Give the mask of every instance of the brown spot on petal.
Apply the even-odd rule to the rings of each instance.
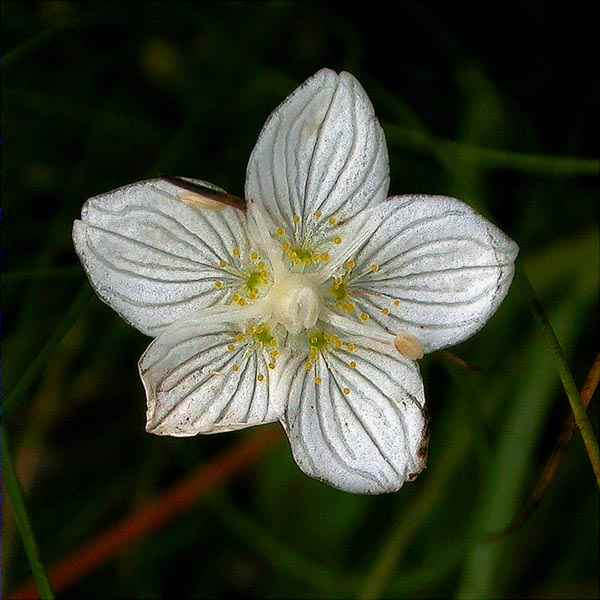
[[[416,360],[421,359],[424,355],[423,347],[417,338],[409,334],[401,333],[396,336],[394,344],[399,353],[411,360]]]

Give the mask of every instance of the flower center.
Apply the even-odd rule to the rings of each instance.
[[[292,334],[299,334],[302,330],[313,328],[318,319],[321,307],[321,303],[317,288],[309,276],[305,274],[290,273],[275,283],[266,300],[270,303],[273,319],[281,324]]]

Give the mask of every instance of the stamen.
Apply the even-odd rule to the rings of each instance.
[[[330,309],[323,307],[320,319],[349,334],[373,339],[382,342],[386,344],[393,345],[395,340],[395,336],[372,326],[361,323],[333,312]]]

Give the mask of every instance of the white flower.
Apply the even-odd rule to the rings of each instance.
[[[427,424],[423,386],[416,360],[426,353],[461,342],[479,330],[495,311],[510,288],[518,246],[503,233],[459,200],[437,196],[400,196],[387,199],[389,172],[385,138],[366,93],[352,75],[323,69],[300,86],[268,119],[249,161],[245,188],[247,211],[225,204],[232,199],[222,190],[199,180],[170,178],[138,182],[88,200],[72,232],[76,249],[97,294],[138,330],[155,338],[138,362],[147,395],[147,431],[163,435],[185,436],[231,430],[280,420],[288,436],[296,462],[305,473],[346,491],[373,494],[397,490],[426,466]]]

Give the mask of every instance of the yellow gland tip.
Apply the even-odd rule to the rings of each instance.
[[[214,282],[214,287],[217,289],[222,289],[223,287],[223,282],[221,281],[218,281]]]
[[[301,219],[299,215],[295,215],[294,214],[293,219],[294,224],[296,224],[300,223]]]
[[[377,264],[372,264],[370,268],[371,272],[378,272],[380,270],[380,266]]]
[[[234,364],[232,367],[232,369],[234,372],[238,372],[240,368],[238,364]]]
[[[257,376],[257,380],[260,382],[262,382],[264,379],[264,375],[260,374]]]
[[[315,384],[320,385],[322,383],[322,379],[321,378],[317,376],[316,378],[315,376]]]
[[[347,388],[343,388],[343,394],[345,395],[349,395],[351,391],[350,389],[346,387]]]
[[[351,361],[349,364],[350,368],[355,369],[357,365],[355,361]]]
[[[341,244],[342,240],[343,239],[339,236],[336,236],[333,241],[334,243],[334,244],[338,245]]]
[[[235,346],[234,344],[230,344],[227,346],[227,350],[231,352],[235,351]]]
[[[363,313],[360,314],[360,320],[364,321],[365,322],[369,320],[369,316],[368,314],[363,312]]]
[[[238,248],[234,248],[232,253],[234,257],[240,257],[240,249]]]

